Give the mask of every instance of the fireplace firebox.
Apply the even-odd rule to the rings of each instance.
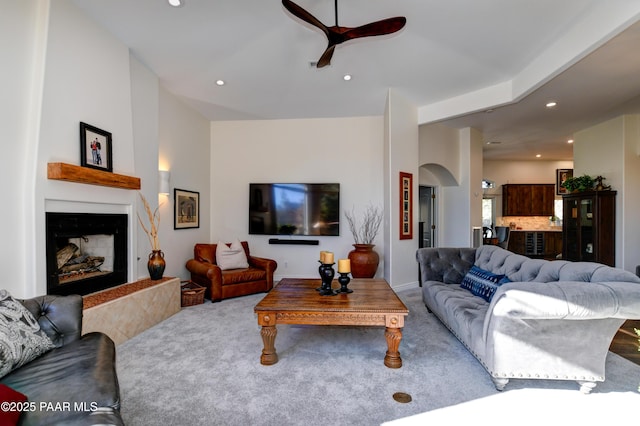
[[[47,294],[65,295],[72,294],[84,295],[122,284],[127,283],[127,252],[128,218],[127,214],[61,213],[47,212],[46,217],[46,252],[47,274]]]

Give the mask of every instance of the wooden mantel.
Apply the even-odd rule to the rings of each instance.
[[[140,178],[113,173],[64,163],[48,163],[47,179],[60,180],[95,185],[112,187],[124,189],[139,190],[141,186]]]

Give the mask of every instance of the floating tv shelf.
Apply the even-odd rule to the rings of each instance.
[[[124,189],[137,190],[141,189],[141,183],[140,178],[118,174],[64,163],[48,163],[47,174],[48,179],[58,180],[118,188]]]
[[[319,240],[294,239],[284,239],[272,238],[270,239],[269,240],[269,244],[274,244],[287,245],[285,244],[294,245],[319,245]]]

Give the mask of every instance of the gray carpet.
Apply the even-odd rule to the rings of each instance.
[[[260,294],[184,308],[179,313],[119,346],[116,351],[122,401],[122,414],[127,425],[376,425],[398,419],[404,424],[444,424],[442,419],[482,418],[481,424],[513,424],[512,411],[516,409],[522,414],[515,424],[534,424],[564,415],[577,424],[581,416],[587,416],[581,423],[590,425],[588,413],[595,408],[614,417],[622,412],[629,421],[633,417],[630,402],[635,410],[640,404],[640,367],[612,353],[608,356],[606,382],[598,384],[591,395],[581,395],[575,382],[531,380],[511,381],[503,393],[496,391],[487,373],[475,359],[435,317],[427,312],[421,300],[419,288],[398,293],[411,312],[407,318],[400,349],[404,365],[401,369],[388,369],[383,363],[386,347],[383,328],[295,326],[279,325],[275,344],[280,361],[271,367],[259,364],[262,342],[253,308],[264,295]],[[410,403],[398,403],[391,396],[396,392],[404,392],[413,396]],[[420,414],[433,418],[408,417]]]

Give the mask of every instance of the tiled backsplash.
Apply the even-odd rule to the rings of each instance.
[[[512,222],[516,224],[516,228],[519,228],[525,230],[562,230],[562,223],[559,221],[552,224],[548,216],[504,216],[501,218],[497,218],[498,226],[509,226]]]

